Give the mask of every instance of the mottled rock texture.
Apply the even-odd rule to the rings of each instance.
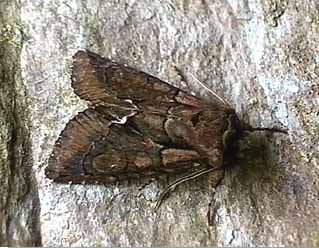
[[[29,246],[40,245],[41,241],[39,212],[40,208],[38,193],[35,176],[32,170],[32,146],[30,138],[30,118],[28,108],[29,104],[21,74],[21,66],[20,55],[23,42],[23,29],[21,26],[18,4],[13,1],[1,1],[0,4],[0,186],[0,246]]]
[[[65,246],[200,246],[208,245],[231,246],[319,246],[319,46],[319,2],[315,0],[230,0],[204,1],[180,0],[112,1],[13,0],[0,2],[0,70],[0,234],[1,245],[28,245]],[[282,126],[289,129],[289,135],[258,133],[248,134],[240,143],[237,161],[226,172],[222,183],[214,190],[210,188],[205,177],[182,185],[168,198],[156,213],[153,209],[158,194],[172,178],[161,178],[152,181],[131,182],[110,186],[85,186],[57,185],[44,178],[43,172],[55,141],[69,119],[87,105],[74,94],[70,84],[71,56],[79,49],[85,48],[128,64],[192,92],[209,101],[213,96],[194,79],[183,85],[173,66],[189,72],[229,102],[236,110],[241,119],[256,126]],[[209,227],[207,214],[212,219]]]

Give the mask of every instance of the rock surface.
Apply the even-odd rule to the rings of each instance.
[[[319,2],[315,0],[215,1],[150,1],[99,1],[25,0],[20,2],[6,1],[0,4],[1,37],[0,80],[0,180],[1,184],[0,213],[0,245],[88,246],[98,245],[114,246],[319,246],[319,240],[319,61]],[[69,119],[87,106],[74,94],[70,85],[71,56],[79,49],[84,48],[133,66],[209,100],[213,96],[194,80],[184,86],[173,67],[189,72],[229,102],[236,110],[241,119],[255,126],[283,126],[289,130],[289,135],[258,133],[249,134],[240,143],[237,162],[227,171],[221,184],[213,191],[205,178],[182,185],[168,198],[156,213],[153,209],[158,194],[172,178],[163,178],[149,182],[131,182],[110,186],[91,186],[57,185],[46,179],[43,172],[55,141]]]
[[[16,14],[18,10],[17,2],[12,1],[1,1],[0,4],[0,186],[0,246],[32,246],[41,244],[40,222],[39,213],[40,207],[35,175],[32,170],[32,149],[29,126],[30,127],[28,105],[28,98],[21,75],[21,69],[20,58],[23,36],[23,31],[20,25],[20,16]]]

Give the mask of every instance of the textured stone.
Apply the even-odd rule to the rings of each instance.
[[[23,33],[19,16],[15,14],[19,12],[18,5],[13,1],[2,1],[0,4],[0,186],[0,246],[32,246],[41,244],[40,228],[39,223],[39,201],[35,178],[32,172],[30,133],[28,129],[29,121],[26,93],[21,77],[20,62],[20,55],[23,38]]]
[[[4,18],[10,21],[15,29],[23,31],[23,48],[21,54],[12,55],[21,71],[23,84],[15,84],[1,101],[15,99],[12,92],[25,86],[28,109],[23,116],[17,115],[20,124],[27,116],[30,121],[30,138],[34,175],[37,180],[41,211],[40,216],[32,215],[29,208],[22,204],[15,206],[25,216],[31,216],[41,223],[42,245],[87,246],[93,245],[114,246],[202,246],[206,245],[233,246],[319,246],[319,240],[319,172],[319,128],[318,106],[319,102],[319,4],[317,0],[293,1],[270,0],[260,1],[235,0],[221,1],[161,1],[157,0],[137,1],[99,1],[25,0],[18,6],[9,6]],[[55,140],[69,119],[84,108],[86,103],[77,98],[70,87],[70,73],[71,57],[77,50],[86,48],[105,56],[141,69],[209,100],[213,96],[193,79],[184,86],[175,72],[174,66],[191,73],[231,104],[242,119],[256,126],[283,126],[289,129],[289,135],[268,135],[264,133],[249,134],[240,143],[237,162],[228,170],[220,186],[215,190],[209,189],[206,178],[182,185],[168,198],[156,213],[153,209],[158,192],[168,183],[165,178],[153,181],[140,190],[146,182],[132,182],[111,186],[79,186],[57,185],[44,178],[43,171]],[[1,166],[11,160],[6,141],[10,139],[13,121],[9,114],[1,114]],[[6,180],[3,192],[9,191],[10,165],[1,168],[1,180]],[[17,179],[14,185],[24,189],[25,181]],[[209,209],[214,225],[208,227],[207,214]],[[15,239],[23,243],[24,237],[17,234]],[[1,203],[7,199],[8,192],[1,196]],[[19,13],[19,20],[12,19],[13,13]],[[13,236],[8,235],[3,240],[14,240]],[[5,68],[2,72],[10,73],[11,68]],[[9,210],[1,211],[2,215],[7,216]],[[26,130],[20,135],[27,138]],[[10,108],[15,114],[21,111]],[[5,230],[3,222],[0,230]]]

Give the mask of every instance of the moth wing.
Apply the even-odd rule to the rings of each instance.
[[[45,171],[46,177],[52,179],[56,182],[67,183],[88,183],[107,184],[123,180],[144,176],[151,176],[160,173],[180,173],[191,168],[193,162],[198,162],[200,158],[199,154],[195,151],[180,149],[165,149],[148,137],[139,133],[128,125],[119,124],[113,119],[95,109],[90,108],[76,115],[73,119],[69,121],[55,145],[48,162],[48,166]]]
[[[107,135],[112,121],[102,117],[93,109],[88,109],[78,114],[71,120],[68,123],[56,142],[53,151],[50,156],[48,163],[48,167],[44,170],[47,177],[58,181],[68,180],[72,177],[78,177],[85,174],[83,166],[82,167],[84,157],[89,151],[90,144],[102,135]]]
[[[110,103],[114,104],[114,100],[131,100],[142,101],[148,99],[163,101],[170,101],[178,91],[179,89],[145,73],[124,65],[119,64],[89,51],[79,51],[73,56],[72,85],[76,94],[80,97],[93,103],[103,105],[106,103]]]

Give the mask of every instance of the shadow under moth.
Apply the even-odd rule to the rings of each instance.
[[[244,130],[258,130],[240,122],[233,108],[221,101],[214,103],[208,103],[152,76],[124,65],[119,64],[88,51],[79,51],[73,56],[72,81],[72,86],[77,95],[90,103],[89,108],[78,114],[68,122],[57,141],[48,162],[48,166],[45,170],[46,176],[58,183],[91,184],[108,184],[134,178],[150,177],[162,174],[178,174],[183,176],[172,184],[163,192],[162,197],[173,187],[185,181],[210,173],[217,174],[225,163],[225,157],[231,148],[232,144],[238,139]],[[261,130],[282,131],[277,129],[263,129]]]

